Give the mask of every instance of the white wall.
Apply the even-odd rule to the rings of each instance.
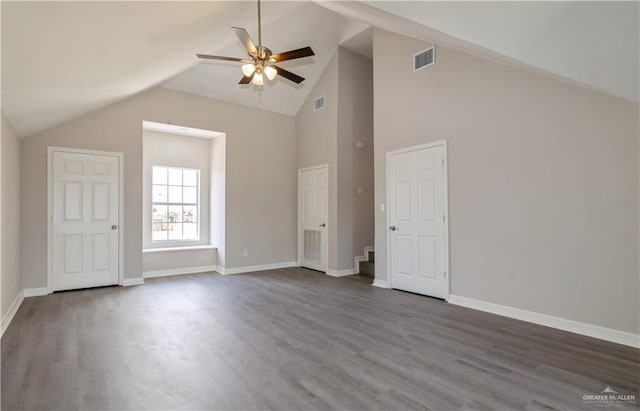
[[[211,244],[216,247],[216,264],[221,267],[225,267],[225,255],[226,221],[225,222],[226,205],[226,134],[213,139],[211,143],[211,186],[210,199],[211,209],[210,222]]]
[[[181,92],[160,88],[156,88],[25,139],[22,143],[22,244],[30,250],[22,256],[24,288],[46,286],[46,236],[42,235],[46,230],[46,149],[48,145],[124,152],[125,183],[124,238],[124,266],[125,278],[140,278],[143,270],[142,257],[142,121],[145,120],[226,132],[226,247],[225,264],[226,268],[296,261],[296,215],[295,126],[293,117],[226,103]],[[249,249],[248,257],[242,257],[242,249]]]
[[[143,249],[169,248],[189,246],[211,245],[210,229],[211,169],[212,165],[211,152],[212,140],[158,132],[143,129]],[[154,165],[200,169],[200,187],[199,231],[200,237],[198,241],[178,242],[171,241],[163,242],[152,242],[152,170]],[[184,269],[189,267],[216,266],[216,250],[207,250],[173,251],[143,253],[143,272]]]
[[[2,111],[1,115],[1,151],[0,169],[1,213],[1,269],[0,287],[1,291],[0,318],[4,319],[11,306],[22,290],[22,283],[20,263],[20,217],[21,213],[20,198],[20,140]]]
[[[376,29],[374,36],[375,204],[385,203],[385,152],[441,139],[448,140],[451,279],[451,293],[457,295],[637,334],[640,328],[639,235],[638,104],[523,71],[441,47],[436,48],[436,65],[412,73],[411,57],[429,44]],[[376,279],[386,280],[386,215],[376,211]]]

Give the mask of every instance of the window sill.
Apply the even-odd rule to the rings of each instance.
[[[177,251],[182,251],[205,250],[213,250],[217,248],[216,246],[212,245],[200,245],[196,246],[187,246],[173,247],[157,248],[153,248],[143,249],[143,254],[150,253],[164,252]]]

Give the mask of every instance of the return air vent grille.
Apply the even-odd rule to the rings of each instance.
[[[435,48],[433,45],[432,47],[414,55],[413,62],[413,70],[416,71],[428,66],[434,64],[435,60]]]
[[[325,108],[325,96],[323,96],[316,98],[314,101],[314,111],[318,111],[324,108]]]

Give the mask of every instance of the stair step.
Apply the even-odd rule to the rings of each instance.
[[[374,277],[375,275],[375,265],[373,262],[367,261],[362,261],[360,262],[359,263],[359,271],[360,275],[366,275],[364,276]]]

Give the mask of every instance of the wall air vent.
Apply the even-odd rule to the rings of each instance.
[[[318,111],[324,108],[325,108],[325,97],[324,95],[319,97],[314,100],[314,111]]]
[[[431,65],[435,63],[435,46],[433,46],[421,52],[414,55],[413,62],[413,70],[414,72]]]

